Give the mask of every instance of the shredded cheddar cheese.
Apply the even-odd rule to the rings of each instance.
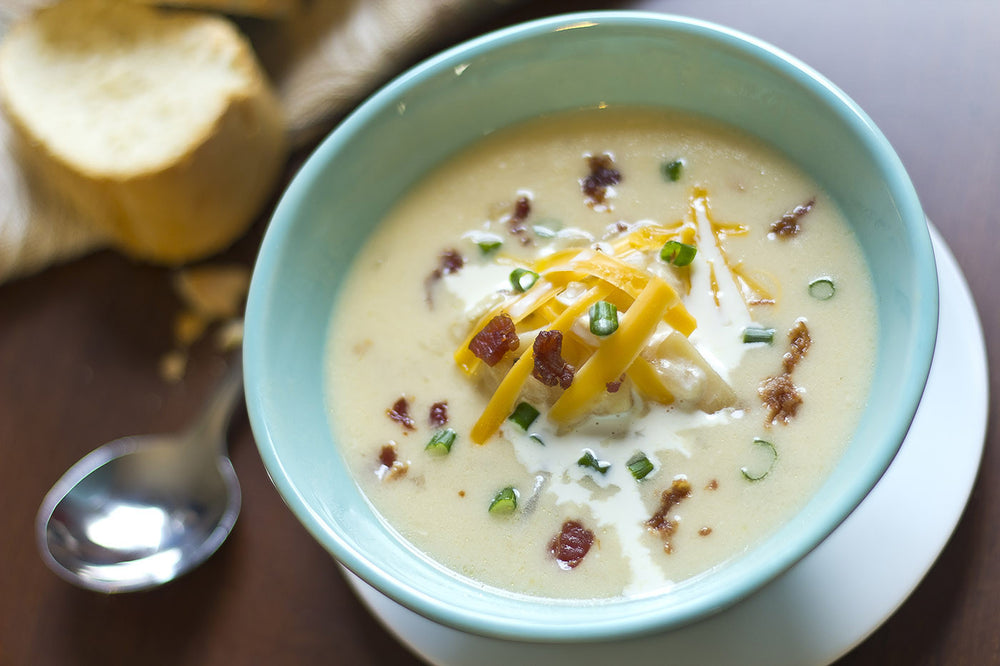
[[[513,410],[524,383],[531,373],[534,360],[533,350],[529,348],[524,352],[504,378],[488,403],[486,408],[471,430],[471,437],[475,443],[483,444],[494,433]],[[566,308],[550,325],[549,329],[564,332],[572,325],[573,321],[589,308],[592,304],[605,296],[611,290],[608,284],[600,284],[592,288],[571,306]]]
[[[522,336],[546,329],[563,333],[563,354],[577,369],[571,385],[551,403],[547,417],[558,425],[570,425],[591,412],[604,394],[627,377],[642,398],[667,406],[676,398],[670,387],[671,378],[660,372],[655,353],[679,353],[677,347],[652,343],[672,331],[687,338],[698,325],[674,287],[649,267],[651,258],[671,239],[696,246],[700,242],[714,243],[726,268],[736,281],[747,306],[775,303],[777,286],[768,274],[752,273],[740,264],[731,265],[722,243],[726,237],[745,234],[749,230],[742,224],[717,222],[711,217],[706,190],[694,187],[689,198],[689,207],[684,219],[667,226],[644,222],[606,244],[557,250],[519,267],[539,274],[539,280],[526,292],[512,294],[481,317],[455,352],[454,361],[469,377],[476,376],[482,363],[470,350],[470,342],[494,318],[502,313],[509,315]],[[505,371],[471,432],[472,441],[482,444],[495,434],[521,398],[535,364],[534,352],[529,344]],[[622,315],[617,332],[599,339],[573,326],[599,300],[609,300]],[[690,273],[686,267],[673,268],[674,284],[689,294],[691,288]],[[714,262],[707,261],[714,301],[719,307],[719,287]],[[682,355],[697,354],[689,342]],[[715,374],[701,361],[708,374]],[[726,384],[716,376],[717,383]]]
[[[625,320],[614,335],[608,336],[577,373],[572,384],[553,405],[548,416],[558,423],[569,423],[582,416],[594,400],[605,390],[608,383],[614,381],[627,371],[639,354],[643,346],[655,330],[670,304],[671,296],[676,297],[676,292],[661,279],[652,277],[626,313]]]

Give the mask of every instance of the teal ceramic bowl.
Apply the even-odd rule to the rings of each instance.
[[[757,39],[705,22],[658,14],[602,12],[567,15],[528,23],[483,36],[433,57],[397,78],[364,103],[329,135],[302,167],[280,201],[264,239],[250,287],[244,347],[249,416],[265,466],[292,512],[335,559],[386,596],[433,621],[468,632],[520,641],[595,641],[666,630],[704,617],[744,598],[797,562],[836,528],[873,488],[902,443],[921,396],[933,352],[937,325],[937,277],[925,218],[905,169],[877,127],[843,92],[801,62]],[[331,309],[352,258],[388,209],[424,173],[457,150],[496,129],[546,113],[600,104],[664,106],[703,114],[740,127],[778,148],[812,175],[835,198],[852,224],[874,271],[880,333],[872,399],[842,460],[805,508],[773,536],[743,556],[655,598],[577,602],[539,600],[486,589],[430,562],[388,528],[362,495],[342,461],[328,421],[323,371]]]

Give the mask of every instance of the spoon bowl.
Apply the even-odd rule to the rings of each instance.
[[[241,506],[241,492],[234,468],[226,453],[226,429],[242,385],[242,366],[237,358],[199,419],[187,430],[177,435],[128,436],[105,444],[81,459],[59,479],[43,500],[36,519],[36,533],[42,558],[53,571],[69,582],[85,588],[108,593],[132,591],[158,586],[194,568],[216,551],[234,526]]]

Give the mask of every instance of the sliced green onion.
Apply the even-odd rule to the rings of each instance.
[[[525,402],[521,402],[516,407],[508,419],[518,425],[524,430],[527,430],[539,415],[539,411],[529,403]]]
[[[740,470],[743,476],[749,481],[754,482],[764,479],[770,473],[774,466],[778,456],[774,445],[770,442],[761,438],[754,438],[753,442],[754,446],[759,448],[768,458],[768,462],[764,471],[752,471],[748,466],[743,466]]]
[[[585,449],[582,456],[578,459],[577,464],[583,467],[587,467],[596,471],[602,474],[605,474],[611,466],[610,462],[599,460],[590,449]]]
[[[488,254],[496,250],[502,246],[502,240],[498,239],[494,240],[491,239],[487,240],[483,240],[476,242],[481,251],[484,255]]]
[[[602,337],[607,336],[615,332],[618,328],[619,324],[619,320],[617,307],[613,304],[602,300],[594,303],[589,309],[590,329],[592,334]]]
[[[836,290],[832,279],[826,277],[816,279],[809,283],[808,290],[811,296],[819,300],[828,300],[834,296]]]
[[[649,473],[653,471],[654,467],[645,454],[641,452],[637,452],[627,461],[626,465],[633,477],[637,480],[641,480],[646,477]]]
[[[531,434],[530,433],[529,438],[536,442],[542,446],[545,446],[545,443],[539,435],[535,434]]]
[[[677,182],[681,177],[683,171],[684,163],[684,159],[676,159],[668,162],[664,162],[661,166],[661,172],[664,178],[672,182]]]
[[[540,276],[536,273],[528,269],[522,268],[515,268],[510,275],[510,281],[513,287],[516,292],[524,292],[531,288],[536,283]]]
[[[425,450],[436,455],[444,455],[449,453],[457,436],[455,430],[447,428],[438,431],[433,435],[428,443],[425,447]]]
[[[513,512],[517,507],[517,492],[513,487],[509,486],[498,491],[492,500],[489,506],[488,511],[493,514],[508,514]]]
[[[671,240],[666,242],[661,249],[660,254],[661,260],[679,267],[687,266],[692,262],[698,250],[695,246],[682,243],[678,241]]]
[[[752,327],[748,327],[743,330],[742,341],[747,344],[756,343],[766,343],[771,344],[773,340],[775,329],[771,328]]]
[[[486,255],[501,247],[503,243],[503,238],[497,234],[486,232],[475,231],[469,233],[466,237],[479,247],[481,254]]]

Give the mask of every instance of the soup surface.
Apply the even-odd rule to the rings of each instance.
[[[540,119],[487,137],[432,172],[394,208],[360,251],[338,296],[331,324],[326,372],[332,428],[357,482],[387,524],[432,560],[464,576],[517,593],[578,599],[656,593],[751,549],[805,504],[839,458],[867,400],[877,334],[870,274],[856,241],[832,200],[790,163],[749,136],[702,119],[646,109],[599,109]]]

